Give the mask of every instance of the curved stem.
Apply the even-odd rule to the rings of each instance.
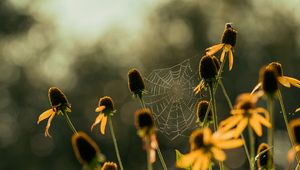
[[[226,90],[224,85],[223,84],[222,79],[221,81],[221,78],[219,82],[222,89],[224,95],[226,99],[228,105],[231,111],[233,108],[233,106],[228,94]],[[245,139],[243,134],[241,134],[241,137],[244,142],[243,146],[248,160],[250,166],[251,162],[250,155],[246,144]]]
[[[272,128],[268,128],[268,145],[273,148],[269,151],[271,151],[271,154],[272,158],[270,159],[275,160],[273,159],[274,153],[274,145],[273,136],[274,138],[273,133],[275,128],[274,124],[274,120],[273,105],[273,98],[269,97],[268,96],[267,102],[267,106],[270,116],[270,122],[272,126]],[[272,160],[272,164],[271,167],[274,167],[274,164]]]
[[[215,111],[216,107],[215,98],[213,94],[213,88],[212,90],[213,85],[211,84],[210,83],[209,88],[210,97],[212,101],[212,113],[213,117],[214,131],[217,131],[218,127],[218,122],[217,118],[216,109]]]
[[[142,107],[142,108],[146,108],[144,101],[142,97],[142,94],[139,94],[138,96],[140,103]]]
[[[63,114],[65,118],[68,125],[73,132],[74,134],[78,132],[77,131],[69,117],[67,112],[64,112]]]
[[[254,162],[254,158],[255,152],[254,154],[255,150],[255,141],[254,137],[253,130],[252,130],[250,125],[248,125],[248,131],[250,146],[250,156],[251,160],[250,169],[253,170],[254,170],[255,160]]]
[[[300,161],[298,161],[297,165],[295,169],[295,170],[299,170],[300,168]]]
[[[119,164],[120,168],[120,170],[124,170],[123,166],[119,152],[119,151],[116,138],[115,135],[112,122],[111,118],[109,116],[108,120],[109,118],[109,122],[110,130],[113,141],[115,149],[115,150]]]
[[[292,147],[295,146],[295,142],[292,136],[292,133],[290,128],[289,128],[287,115],[283,101],[282,94],[281,96],[281,92],[279,89],[277,93],[281,108],[282,112],[282,113],[286,127],[288,134]],[[299,156],[300,155],[296,154],[296,157],[299,162]]]

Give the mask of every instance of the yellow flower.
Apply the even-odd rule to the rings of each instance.
[[[93,168],[99,167],[99,163],[103,162],[104,161],[104,157],[100,152],[100,150],[98,146],[95,141],[92,140],[86,133],[82,132],[78,132],[73,135],[71,140],[72,144],[72,147],[76,157],[80,164],[90,167],[90,169],[95,169]]]
[[[94,122],[91,127],[91,130],[98,124],[101,122],[100,129],[101,134],[105,134],[105,129],[107,122],[108,116],[113,116],[114,112],[115,114],[114,103],[111,97],[107,96],[103,96],[105,97],[100,98],[98,107],[95,110],[95,112],[99,112],[99,114],[96,118]]]
[[[49,129],[51,125],[51,123],[53,119],[56,114],[63,114],[67,112],[71,112],[71,106],[66,97],[62,91],[56,87],[50,87],[48,91],[48,97],[51,104],[52,108],[47,110],[40,115],[38,119],[37,124],[46,119],[49,118],[45,130],[45,136],[47,137],[51,137],[51,135],[49,133]]]
[[[153,118],[150,109],[144,108],[142,109],[140,109],[135,112],[135,123],[138,133],[138,134],[142,139],[144,144],[144,148],[150,152],[150,161],[151,163],[155,162],[156,156],[156,152],[155,152],[158,146],[158,143],[156,137],[156,130]]]
[[[117,164],[113,162],[105,162],[101,170],[117,170]]]
[[[249,94],[250,93],[244,93],[239,96],[237,100],[237,103],[235,107],[231,112],[232,116],[231,116],[225,120],[220,123],[220,131],[224,132],[229,130],[236,126],[234,135],[234,137],[238,137],[249,124],[258,136],[262,136],[262,125],[266,126],[267,128],[271,128],[272,125],[270,124],[269,119],[269,113],[264,108],[260,107],[256,107],[257,97],[257,96]],[[264,116],[260,115],[263,114]]]
[[[286,76],[283,73],[282,65],[280,63],[276,62],[272,62],[263,69],[262,70],[260,74],[260,81],[255,87],[252,92],[258,91],[257,90],[262,87],[264,91],[265,90],[264,85],[265,84],[269,86],[275,86],[275,84],[280,83],[282,85],[289,88],[292,86],[294,86],[300,88],[300,82],[299,80],[292,77]],[[268,80],[267,79],[264,83],[265,76],[266,78],[266,73],[263,72],[272,72],[272,71],[277,73],[273,73],[276,78],[276,83],[274,82],[275,81],[271,82]],[[277,88],[276,91],[278,88],[277,86]],[[268,73],[270,74],[272,73]]]
[[[213,46],[206,49],[206,55],[210,55],[210,56],[214,54],[220,50],[223,49],[220,60],[222,62],[224,61],[225,53],[228,53],[229,63],[229,70],[231,70],[233,66],[233,47],[235,46],[236,42],[237,32],[232,26],[230,23],[226,23],[224,32],[222,36],[221,44],[218,44]]]
[[[207,56],[207,55],[202,57],[199,63],[199,75],[201,80],[198,86],[197,85],[194,89],[195,94],[196,94],[200,93],[202,89],[207,87],[208,85],[212,85],[215,80],[219,70],[220,66],[220,64],[218,60],[215,56]]]
[[[295,143],[295,145],[289,150],[288,155],[288,160],[290,164],[293,160],[294,160],[297,153],[300,153],[300,119],[298,118],[293,120],[289,122],[289,128],[291,129],[292,133],[292,137]]]
[[[217,131],[213,135],[209,128],[205,128],[201,129],[197,129],[193,131],[190,137],[190,141],[191,149],[190,153],[182,156],[176,163],[177,167],[182,168],[187,168],[192,166],[192,170],[206,170],[209,168],[212,158],[218,161],[224,161],[226,158],[225,152],[221,149],[230,149],[239,147],[243,145],[243,140],[239,139],[231,139],[232,136],[230,132],[224,134]]]

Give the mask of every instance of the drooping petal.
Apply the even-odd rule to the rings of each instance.
[[[56,113],[54,112],[50,117],[48,120],[47,125],[45,129],[45,137],[50,137],[51,139],[51,135],[49,133],[49,129],[51,125],[51,123]]]
[[[224,151],[223,151],[220,149],[216,147],[212,147],[211,150],[213,154],[213,156],[216,160],[220,161],[224,161],[226,159],[226,155],[225,155]]]
[[[295,112],[296,112],[300,111],[300,107],[296,109]]]
[[[229,130],[238,124],[239,122],[243,117],[242,115],[235,115],[237,116],[232,116],[232,118],[228,118],[231,120],[225,125],[223,125],[221,121],[220,131],[224,132]]]
[[[270,120],[270,116],[269,112],[265,109],[261,107],[259,107],[255,109],[255,112],[259,113],[263,113],[264,114],[264,118],[268,121]]]
[[[255,93],[262,85],[261,81],[260,83],[257,84],[252,91],[251,94]]]
[[[221,54],[220,61],[223,62],[224,62],[225,54],[225,50],[223,50]]]
[[[288,87],[292,87],[291,86],[288,80],[282,76],[279,76],[277,79],[281,85],[282,84],[284,86],[290,88]]]
[[[195,170],[193,169],[197,170],[201,169],[202,164],[203,160],[203,156],[202,155],[198,157],[196,158],[198,159],[196,159],[194,164],[192,168],[192,170]]]
[[[210,55],[212,55],[219,51],[219,50],[223,48],[224,44],[218,44],[216,45],[215,45],[206,49],[207,53],[206,51],[206,55],[212,56]]]
[[[286,76],[282,76],[286,79],[287,79],[288,82],[294,86],[300,88],[300,81],[294,78]]]
[[[102,112],[105,108],[105,106],[100,106],[96,108],[95,111],[96,112]]]
[[[103,112],[102,114],[101,112],[96,118],[94,123],[93,123],[91,127],[91,132],[93,130],[94,126],[95,126],[100,123],[100,122],[104,116]]]
[[[234,61],[233,54],[233,53],[231,49],[229,51],[229,56],[228,54],[229,60],[229,71],[232,70],[233,64],[233,59]]]
[[[273,127],[272,126],[270,122],[268,122],[270,121],[266,119],[262,116],[256,113],[255,112],[252,116],[252,120],[253,118],[254,120],[259,122],[265,126],[269,128]]]
[[[176,162],[177,166],[178,167],[182,168],[186,168],[190,166],[194,163],[196,158],[202,155],[201,151],[193,151],[189,153],[185,155],[184,155]]]
[[[156,150],[154,149],[150,149],[150,162],[153,163],[155,162],[156,158]]]
[[[208,128],[204,128],[203,131],[203,140],[204,144],[208,144],[210,142],[212,134],[211,130]]]
[[[37,123],[38,124],[42,121],[48,118],[53,114],[56,112],[52,109],[48,109],[48,110],[42,113],[39,117]]]
[[[102,118],[100,130],[101,134],[105,135],[103,134],[105,134],[105,129],[108,117],[106,116],[105,116]]]
[[[250,122],[250,124],[252,128],[258,136],[262,136],[262,128],[260,123],[256,120],[252,118],[251,117],[249,124]]]
[[[236,128],[235,131],[235,135],[234,136],[235,138],[239,137],[242,133],[243,131],[246,127],[248,123],[248,118],[243,118],[239,123]]]
[[[211,162],[211,155],[210,154],[206,154],[203,158],[202,163],[202,165],[200,170],[208,170],[209,166]]]
[[[245,112],[245,110],[241,109],[233,109],[233,111],[232,109],[230,113],[233,115],[244,114]]]
[[[239,147],[243,145],[244,143],[245,142],[241,139],[230,139],[232,140],[219,141],[214,144],[220,148],[225,149],[231,149]]]

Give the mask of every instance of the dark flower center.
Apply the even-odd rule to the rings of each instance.
[[[227,27],[224,32],[222,36],[221,42],[225,44],[229,44],[233,47],[234,47],[236,43],[237,31],[236,31],[231,27]]]
[[[220,65],[216,64],[216,60],[212,59],[214,58],[210,56],[205,56],[201,58],[199,66],[199,70],[201,78],[202,78],[206,81],[210,81],[211,79],[215,78],[215,77],[218,73],[219,66]]]
[[[149,128],[153,127],[154,124],[153,121],[152,117],[149,113],[145,112],[144,113],[140,113],[138,116],[138,125],[141,129],[144,128]]]
[[[204,100],[200,101],[199,101],[197,105],[196,112],[196,116],[199,118],[200,122],[203,122],[206,114],[207,110],[209,104],[208,101]],[[212,112],[210,111],[208,112],[207,121],[212,121],[213,117],[212,119]]]
[[[203,139],[203,133],[200,133],[196,135],[194,139],[194,142],[197,148],[201,148],[205,146]]]
[[[51,87],[50,89],[49,87],[48,96],[52,106],[56,106],[60,105],[62,106],[66,106],[70,108],[71,107],[66,97],[62,91],[56,87]]]
[[[274,94],[278,89],[278,82],[277,78],[278,76],[277,71],[272,68],[268,68],[268,67],[263,71],[262,76],[262,87],[265,93],[266,92],[268,94]]]
[[[99,106],[105,106],[105,109],[102,111],[105,113],[110,113],[114,111],[114,104],[112,98],[108,96],[106,96],[101,98],[100,98],[99,102]]]
[[[283,72],[282,65],[280,63],[276,62],[273,62],[269,64],[268,67],[273,67],[277,72],[278,76],[283,76]]]
[[[83,160],[89,163],[90,162],[96,157],[96,153],[97,153],[95,149],[88,141],[83,138],[79,138],[76,140],[76,144],[78,148],[78,150],[82,159]]]
[[[129,69],[128,76],[128,85],[131,92],[137,95],[141,95],[142,92],[145,88],[144,82],[142,77],[140,73],[135,69],[131,69],[130,71]]]
[[[294,127],[294,132],[295,142],[298,144],[300,144],[300,126],[299,125]]]

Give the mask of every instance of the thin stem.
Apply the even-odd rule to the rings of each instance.
[[[295,170],[299,170],[300,168],[300,161],[298,161],[297,165],[295,169]]]
[[[250,146],[250,156],[251,160],[250,169],[253,170],[254,170],[255,160],[254,161],[255,149],[255,141],[253,131],[250,125],[248,125],[248,131]]]
[[[273,98],[269,97],[268,96],[267,102],[267,106],[270,116],[270,122],[272,126],[272,128],[268,128],[268,145],[273,148],[270,150],[272,158],[269,159],[274,160],[273,158],[274,152],[274,143],[273,138],[274,126],[275,128],[274,124],[274,120],[273,105]],[[274,167],[274,164],[273,161],[271,167]]]
[[[160,149],[159,145],[157,145],[157,149],[156,150],[158,154],[159,158],[163,168],[163,170],[167,170],[167,167],[164,159]],[[141,103],[142,108],[146,108],[145,107],[144,101],[141,95],[139,95],[140,105]]]
[[[214,130],[215,132],[218,128],[216,111],[215,108],[216,110],[214,95],[213,96],[213,91],[212,86],[213,88],[212,82],[209,86],[209,89],[210,97],[212,101],[211,104],[212,102],[212,112],[213,118]]]
[[[69,117],[67,112],[64,112],[63,114],[65,118],[68,125],[75,135],[76,132],[77,134],[77,131],[74,126],[72,122]]]
[[[147,170],[152,170],[153,168],[152,169],[152,164],[150,158],[150,148],[149,150],[150,146],[150,137],[148,136],[146,136],[145,144],[146,144],[147,159]]]
[[[228,94],[226,90],[224,85],[223,84],[222,80],[220,79],[219,83],[222,89],[224,95],[226,99],[228,105],[231,111],[233,108],[233,106]],[[250,155],[246,144],[245,139],[243,134],[241,134],[241,137],[244,142],[243,146],[248,160],[250,166],[251,162]]]
[[[110,117],[109,118],[108,117],[109,121],[110,130],[113,141],[115,149],[115,150],[119,164],[120,168],[120,170],[124,170],[123,166],[119,152],[118,146],[114,131],[112,121]]]
[[[292,147],[295,146],[295,142],[293,136],[292,138],[292,133],[290,128],[289,128],[287,115],[283,101],[282,94],[281,96],[281,92],[282,91],[278,90],[278,97],[280,104],[284,120],[288,134]],[[299,162],[299,156],[300,155],[296,154],[296,157]]]

